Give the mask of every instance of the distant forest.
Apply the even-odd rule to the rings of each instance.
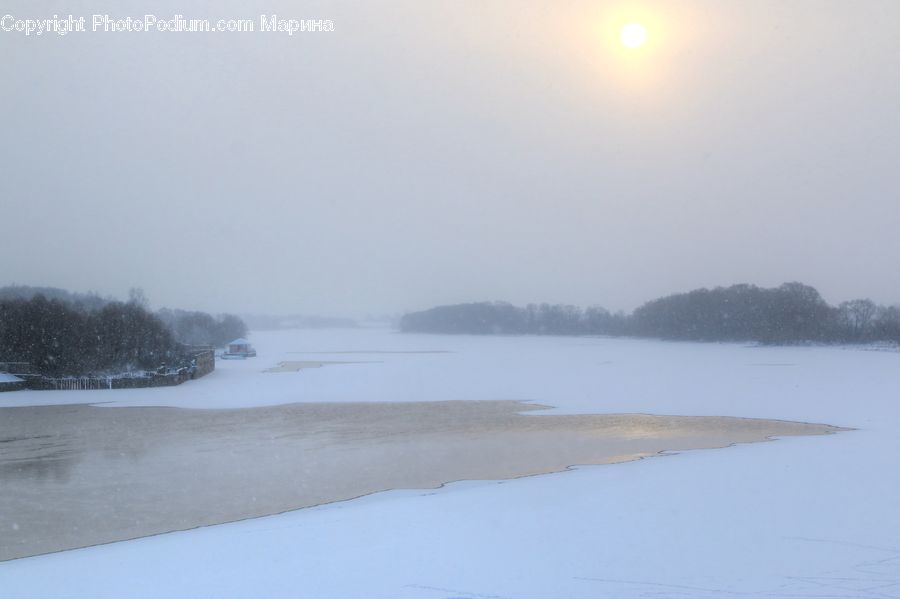
[[[793,282],[775,288],[764,288],[745,284],[679,293],[647,302],[631,314],[613,313],[600,307],[581,308],[568,305],[532,304],[522,308],[506,303],[475,303],[443,306],[408,314],[401,319],[400,328],[405,332],[497,334],[601,335],[647,337],[674,340],[710,341],[748,341],[768,344],[900,342],[900,307],[880,306],[867,299],[852,300],[831,307],[813,287]]]
[[[184,359],[185,346],[198,345],[220,346],[246,334],[246,326],[240,318],[230,315],[212,316],[206,313],[164,309],[154,313],[148,310],[146,298],[140,290],[132,290],[129,302],[116,301],[93,294],[77,294],[58,289],[14,286],[0,288],[0,362],[29,362],[43,374],[54,376],[116,373],[140,369],[154,369],[163,364],[172,365]]]

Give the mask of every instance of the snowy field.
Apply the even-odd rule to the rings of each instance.
[[[102,391],[0,393],[0,406],[87,402],[111,406],[243,407],[305,401],[405,401],[519,399],[555,406],[555,413],[637,413],[741,416],[819,422],[860,429],[853,432],[699,451],[609,466],[578,467],[568,472],[499,482],[481,481],[454,483],[435,491],[398,490],[286,514],[0,564],[0,597],[199,597],[254,596],[456,599],[473,598],[720,597],[900,597],[900,403],[900,353],[853,348],[770,348],[593,338],[400,335],[383,329],[260,332],[250,336],[260,356],[246,361],[221,361],[209,377],[172,388]],[[261,372],[283,361],[356,361],[291,372]]]

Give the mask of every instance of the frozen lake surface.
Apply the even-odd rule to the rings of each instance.
[[[617,463],[675,450],[724,447],[740,442],[759,442],[775,436],[825,434],[841,431],[828,426],[772,420],[712,417],[629,415],[542,415],[533,419],[521,413],[541,406],[509,401],[457,401],[453,402],[337,403],[300,403],[230,410],[192,410],[154,407],[114,409],[77,405],[0,408],[0,504],[7,507],[0,515],[0,561],[275,514],[395,489],[433,489],[454,481],[504,479],[563,471],[573,465]]]
[[[777,597],[900,597],[900,480],[894,459],[900,454],[900,354],[851,348],[771,348],[594,338],[429,336],[363,329],[257,333],[251,337],[260,354],[256,360],[221,362],[210,377],[171,388],[85,392],[17,392],[0,395],[0,406],[94,402],[106,406],[244,407],[306,402],[481,400],[525,400],[556,407],[551,414],[630,413],[751,417],[816,422],[860,429],[838,435],[781,439],[777,442],[689,452],[667,457],[499,482],[479,481],[456,483],[435,491],[398,490],[281,515],[15,561],[0,564],[0,589],[11,597],[120,596],[231,596],[476,598],[754,596]],[[285,361],[360,361],[285,372],[261,372]]]

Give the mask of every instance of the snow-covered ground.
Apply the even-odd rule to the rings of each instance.
[[[19,383],[23,380],[8,373],[0,372],[0,383]]]
[[[112,406],[166,405],[193,408],[241,407],[303,401],[412,401],[458,399],[524,399],[555,406],[558,413],[644,412],[666,414],[747,416],[819,422],[860,429],[831,436],[781,439],[776,442],[694,452],[610,466],[579,467],[570,472],[499,482],[476,481],[451,484],[437,491],[400,490],[286,514],[0,564],[0,597],[253,596],[402,598],[711,597],[732,595],[776,597],[900,597],[900,403],[900,353],[852,348],[773,348],[592,338],[400,335],[382,329],[261,332],[250,337],[260,353],[256,360],[219,362],[214,374],[172,389],[0,393],[0,406],[90,402]],[[289,360],[360,361],[295,372],[262,373],[265,368]],[[450,353],[387,353],[421,350]]]

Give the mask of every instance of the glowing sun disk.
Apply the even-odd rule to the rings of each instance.
[[[633,23],[635,22],[624,25],[621,30],[620,37],[622,44],[628,48],[635,49],[639,48],[645,44],[647,40],[647,31],[645,27],[639,23]]]

